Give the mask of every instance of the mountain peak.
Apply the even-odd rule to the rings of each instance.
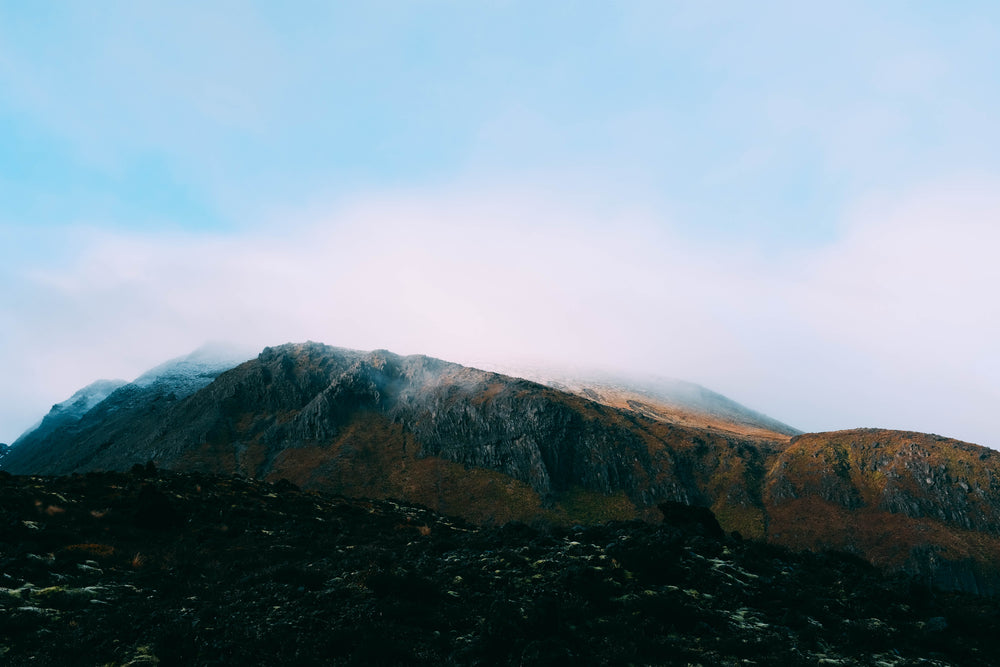
[[[21,443],[25,438],[41,429],[47,431],[79,421],[84,415],[104,400],[115,391],[127,383],[123,380],[114,380],[102,379],[94,382],[78,390],[69,398],[52,406],[48,414],[41,420],[22,434],[14,443],[15,446]]]
[[[203,345],[191,353],[167,361],[147,371],[134,380],[133,384],[139,387],[148,387],[155,384],[170,384],[175,392],[186,395],[195,391],[205,385],[221,373],[253,358],[255,354],[235,345],[215,342]]]

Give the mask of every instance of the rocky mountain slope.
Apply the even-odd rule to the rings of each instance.
[[[586,527],[513,524],[483,528],[412,505],[382,500],[353,500],[299,489],[285,481],[272,485],[251,480],[159,472],[139,465],[130,473],[95,473],[58,478],[0,476],[0,663],[7,665],[377,665],[820,665],[992,665],[1000,647],[1000,617],[993,602],[969,595],[935,592],[919,580],[886,576],[857,558],[841,553],[809,554],[725,535],[708,510],[667,504],[656,522],[614,522]]]
[[[766,443],[684,428],[609,407],[534,383],[420,356],[400,357],[384,351],[366,353],[308,344],[268,348],[257,359],[224,373],[203,389],[185,398],[124,387],[74,425],[51,433],[44,442],[15,448],[3,465],[9,472],[59,474],[128,467],[151,459],[163,467],[273,479],[284,477],[305,486],[358,496],[406,498],[478,521],[527,520],[539,515],[578,521],[651,515],[657,501],[672,500],[711,505],[750,534],[763,531],[757,477],[743,474],[748,466],[761,466]]]
[[[1000,562],[1000,452],[971,444],[928,434],[874,429],[863,429],[830,433],[808,434],[793,439],[791,445],[772,460],[764,486],[763,498],[769,519],[768,540],[796,548],[834,548],[863,554],[873,562],[886,567],[905,567],[908,571],[924,575],[942,586],[995,595],[1000,594],[996,565]]]
[[[187,397],[209,384],[225,371],[248,359],[251,355],[219,345],[206,345],[190,354],[166,362],[148,371],[131,383],[120,380],[99,380],[78,391],[69,399],[53,406],[48,414],[35,426],[29,429],[12,444],[17,454],[14,460],[23,455],[42,456],[62,451],[59,443],[70,442],[93,430],[94,425],[112,423],[128,429],[130,420],[150,407]],[[41,471],[54,463],[43,460],[31,463]]]
[[[53,406],[48,414],[37,424],[29,429],[15,441],[13,445],[18,445],[31,440],[33,434],[47,433],[77,422],[86,414],[116,390],[127,383],[123,380],[98,380],[74,393],[69,399]]]
[[[590,524],[612,519],[657,518],[657,504],[668,500],[711,508],[725,531],[797,548],[846,550],[886,567],[917,574],[938,585],[989,594],[1000,592],[1000,488],[993,479],[1000,471],[990,449],[930,436],[880,430],[790,436],[780,423],[687,413],[677,416],[647,395],[643,403],[606,389],[595,399],[540,384],[419,356],[401,357],[385,351],[359,352],[310,343],[267,348],[257,358],[224,372],[187,395],[154,383],[121,387],[74,423],[60,426],[11,450],[2,466],[11,473],[52,474],[126,469],[149,460],[169,469],[271,480],[287,479],[302,487],[358,497],[401,499],[480,523],[500,524],[513,520]]]

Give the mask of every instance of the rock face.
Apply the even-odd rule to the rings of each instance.
[[[924,576],[941,586],[997,595],[1000,591],[1000,581],[995,568],[982,565],[1000,562],[1000,452],[971,444],[927,434],[870,429],[831,433],[809,434],[795,438],[774,460],[765,484],[764,498],[770,522],[768,536],[772,541],[799,548],[834,548],[862,554],[879,565],[901,568]]]
[[[541,520],[572,525],[619,519],[658,519],[658,505],[669,501],[710,508],[725,531],[801,549],[837,548],[882,566],[919,575],[941,587],[1000,594],[1000,468],[992,450],[924,434],[869,430],[787,436],[760,420],[731,422],[675,415],[649,396],[622,401],[624,390],[592,398],[536,383],[419,356],[402,357],[385,351],[362,352],[309,343],[266,348],[257,358],[222,372],[184,373],[185,383],[163,380],[169,373],[120,387],[78,419],[24,438],[4,459],[3,468],[13,473],[60,474],[126,469],[152,459],[160,468],[270,480],[287,479],[302,487],[358,497],[402,499],[483,524]]]
[[[1000,621],[993,601],[964,594],[933,593],[922,581],[884,575],[860,559],[841,553],[804,553],[724,535],[709,510],[665,503],[661,520],[568,527],[518,524],[484,528],[394,500],[356,500],[301,490],[284,480],[274,485],[252,480],[160,472],[147,465],[130,471],[51,478],[0,476],[0,663],[13,666],[112,665],[557,665],[821,665],[994,665],[1000,645]]]

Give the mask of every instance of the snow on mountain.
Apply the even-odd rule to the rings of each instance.
[[[109,380],[103,379],[95,382],[79,390],[68,400],[53,406],[50,415],[59,414],[79,418],[103,400],[119,387],[126,383],[122,380]]]
[[[78,421],[88,412],[104,400],[116,390],[128,383],[123,380],[114,380],[102,379],[92,383],[74,393],[70,398],[54,405],[46,416],[26,431],[12,444],[16,446],[28,436],[43,427],[47,431],[66,424]]]
[[[210,384],[220,374],[256,356],[256,352],[221,343],[211,343],[201,347],[190,354],[167,361],[140,375],[132,384],[143,389],[153,387],[163,389],[172,393],[178,398],[183,398]]]
[[[129,404],[145,393],[151,391],[159,395],[172,395],[176,400],[188,396],[209,384],[222,373],[256,356],[257,352],[224,343],[210,343],[199,348],[190,354],[167,361],[142,374],[131,383],[121,380],[99,380],[79,390],[68,399],[55,405],[45,417],[22,434],[11,446],[17,446],[26,441],[43,439],[60,428],[78,423],[86,415],[99,406],[106,412]]]

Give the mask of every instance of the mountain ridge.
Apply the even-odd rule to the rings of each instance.
[[[799,435],[803,431],[741,404],[721,394],[696,383],[672,378],[645,376],[628,376],[602,371],[580,371],[570,372],[554,368],[543,368],[536,366],[496,366],[494,370],[501,373],[530,380],[610,406],[632,411],[657,420],[725,430],[741,435],[756,435],[768,438]]]
[[[99,380],[77,391],[69,399],[57,404],[34,426],[28,429],[11,444],[11,452],[25,446],[36,449],[50,446],[54,437],[74,437],[79,434],[81,421],[93,412],[95,420],[111,419],[114,412],[142,403],[163,400],[175,400],[189,396],[210,383],[220,374],[237,364],[246,355],[222,344],[207,344],[190,353],[167,361],[145,372],[131,382],[120,380]]]
[[[300,486],[356,497],[399,498],[483,524],[539,520],[588,524],[614,519],[655,519],[657,504],[667,501],[710,507],[725,530],[799,549],[837,548],[883,566],[924,576],[937,585],[983,593],[1000,592],[1000,575],[990,563],[1000,562],[1000,459],[979,446],[923,434],[878,430],[789,435],[738,424],[719,429],[703,421],[681,422],[628,405],[620,407],[528,380],[475,369],[421,355],[400,356],[384,350],[363,352],[309,342],[265,348],[256,358],[224,371],[193,393],[179,396],[158,385],[122,387],[73,425],[62,426],[29,447],[12,448],[2,466],[10,472],[58,474],[127,468],[151,460],[161,467],[207,474],[237,474],[274,482],[284,478]]]
[[[13,442],[12,446],[19,445],[34,432],[40,429],[47,430],[53,430],[62,425],[76,422],[92,409],[107,398],[111,393],[128,383],[123,380],[116,380],[100,379],[78,390],[69,398],[52,406],[49,412],[38,422],[23,433]]]

